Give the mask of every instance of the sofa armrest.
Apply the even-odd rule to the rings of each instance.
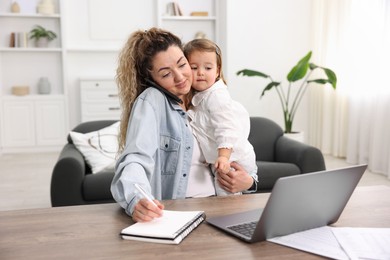
[[[51,186],[51,202],[53,207],[57,206],[61,206],[76,205],[85,204],[82,193],[82,187],[83,181],[85,177],[86,168],[84,160],[82,155],[76,148],[73,144],[66,144],[61,152],[58,160],[55,165],[52,173]]]
[[[278,162],[283,162],[296,164],[300,169],[302,173],[306,173],[320,171],[325,170],[325,163],[324,158],[320,150],[312,146],[296,141],[282,135],[276,142],[275,153],[275,160]]]

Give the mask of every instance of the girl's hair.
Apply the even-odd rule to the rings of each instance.
[[[153,60],[156,54],[162,51],[166,51],[171,46],[176,46],[182,49],[182,43],[180,39],[172,33],[158,28],[153,28],[143,31],[139,30],[131,34],[119,55],[118,65],[116,79],[122,109],[120,129],[118,138],[119,146],[119,152],[123,151],[125,147],[127,130],[129,119],[133,105],[136,99],[149,85],[146,80],[153,80],[151,74]]]
[[[195,51],[208,52],[212,52],[216,53],[217,65],[217,67],[219,71],[219,76],[216,80],[222,79],[225,84],[227,84],[225,79],[223,75],[222,64],[222,53],[220,48],[213,41],[206,39],[194,39],[186,44],[184,47],[184,53],[187,58],[188,59],[191,54]]]

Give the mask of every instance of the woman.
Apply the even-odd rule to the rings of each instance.
[[[187,120],[187,108],[190,101],[189,93],[192,85],[192,71],[182,51],[182,44],[179,38],[169,32],[155,28],[146,31],[137,31],[131,35],[121,53],[119,59],[119,65],[117,71],[117,80],[123,110],[119,138],[119,144],[121,155],[117,161],[115,174],[111,187],[111,191],[115,199],[135,221],[149,221],[162,215],[163,205],[157,200],[168,199],[183,199],[187,197],[210,196],[215,194],[210,168],[202,160],[202,155],[193,136]],[[230,172],[219,179],[221,186],[231,192],[254,190],[257,182],[238,165],[233,163],[232,167],[236,170]],[[144,198],[134,186],[135,182],[139,184],[146,192],[154,197],[156,205]]]

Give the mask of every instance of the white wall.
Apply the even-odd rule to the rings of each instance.
[[[63,20],[65,33],[66,37],[65,44],[67,51],[66,70],[66,78],[69,113],[69,127],[71,129],[81,122],[80,103],[80,79],[114,79],[117,65],[117,61],[119,50],[123,45],[130,33],[136,30],[149,28],[156,25],[156,7],[155,0],[145,0],[141,1],[135,0],[63,0],[63,5],[65,16]]]
[[[275,91],[268,92],[260,101],[259,98],[266,81],[257,77],[253,78],[237,76],[236,72],[245,68],[261,71],[270,75],[277,81],[285,80],[288,72],[311,48],[311,0],[239,0],[227,0],[227,52],[228,66],[225,70],[227,75],[230,92],[233,98],[244,104],[251,116],[262,116],[270,118],[278,123],[283,127],[283,116],[279,100]],[[307,100],[303,100],[297,114],[293,129],[307,132],[308,122]]]

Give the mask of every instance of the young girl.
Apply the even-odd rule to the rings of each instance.
[[[216,44],[209,40],[205,39],[196,39],[186,44],[184,48],[184,53],[188,60],[193,74],[193,80],[192,87],[195,91],[192,101],[193,108],[187,112],[191,120],[191,125],[203,152],[206,162],[213,165],[213,171],[216,173],[214,178],[217,195],[227,195],[231,193],[223,189],[223,175],[230,171],[230,162],[235,161],[242,165],[245,169],[247,173],[254,177],[254,182],[257,183],[257,168],[254,150],[248,139],[250,127],[250,122],[248,113],[242,105],[231,98],[228,91],[222,72],[222,63],[221,50]]]

